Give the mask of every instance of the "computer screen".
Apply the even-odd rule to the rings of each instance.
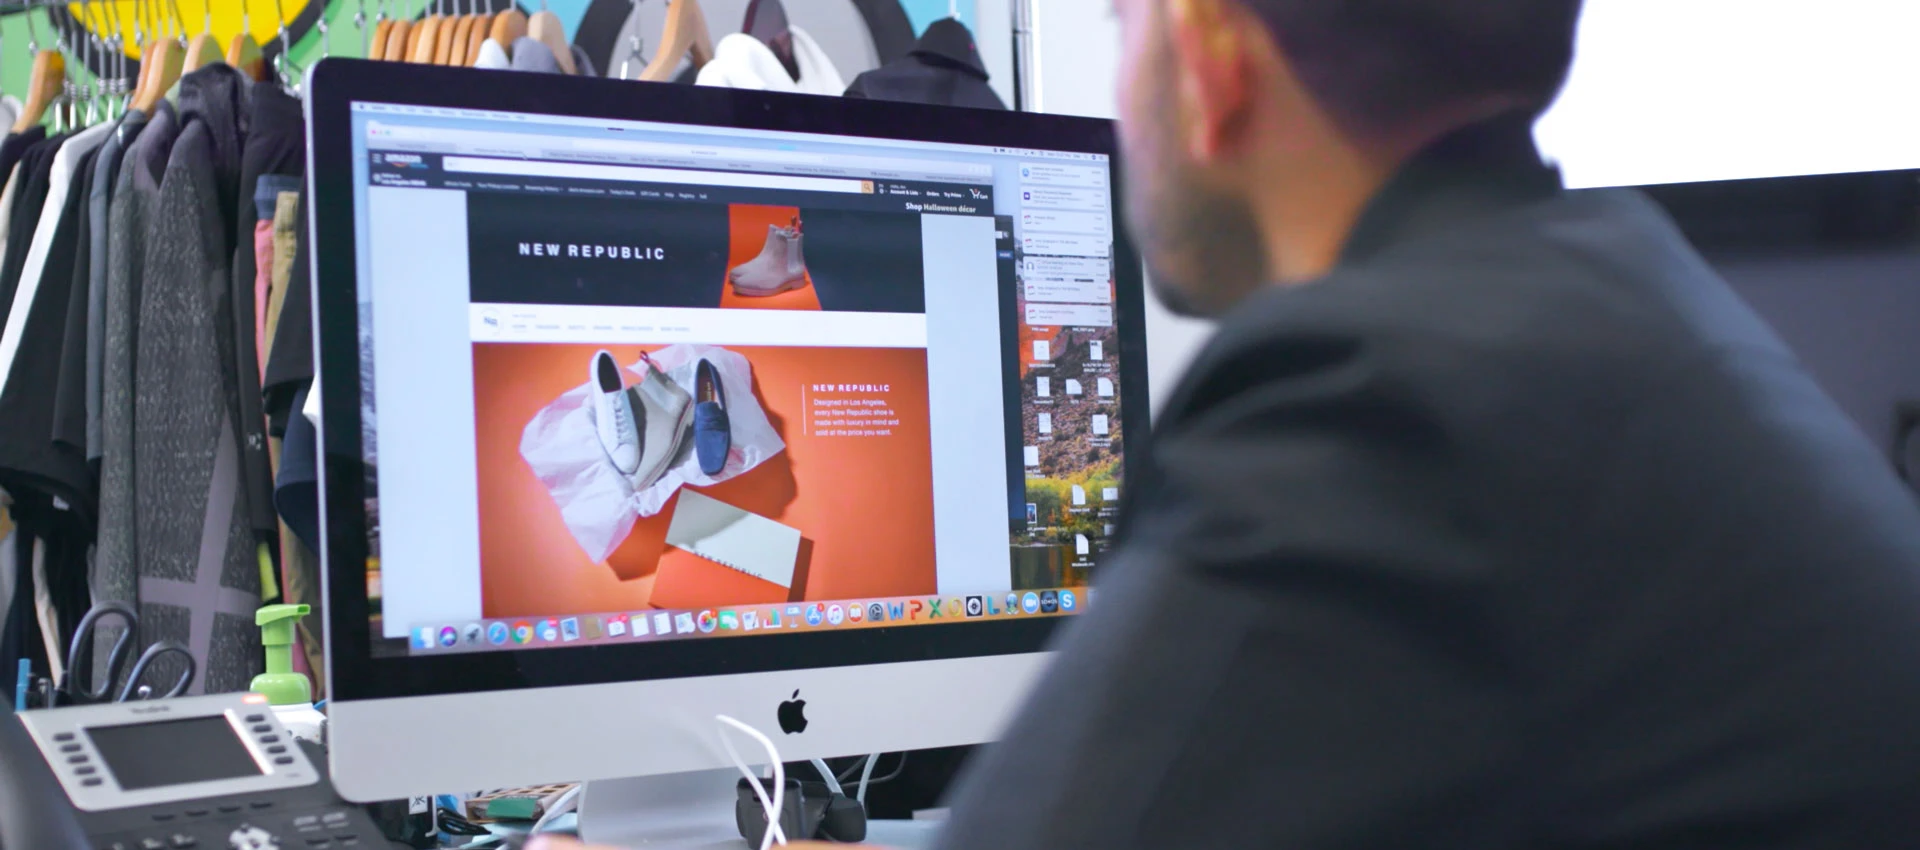
[[[699,640],[1061,616],[1085,610],[1089,570],[1107,548],[1122,491],[1123,406],[1147,403],[1122,394],[1110,160],[1103,154],[791,133],[356,101],[351,106],[371,653],[385,657]]]

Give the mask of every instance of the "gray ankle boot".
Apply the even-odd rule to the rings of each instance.
[[[806,270],[803,252],[803,238],[797,218],[792,226],[784,228],[769,224],[768,237],[761,253],[755,258],[729,271],[729,280],[736,294],[745,297],[765,297],[800,288],[806,284]]]

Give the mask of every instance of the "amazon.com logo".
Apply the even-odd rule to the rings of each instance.
[[[585,259],[632,260],[645,261],[661,261],[665,259],[664,247],[649,247],[621,245],[527,242],[519,242],[518,247],[519,256]]]

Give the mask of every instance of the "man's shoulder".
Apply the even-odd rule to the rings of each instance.
[[[1687,471],[1653,457],[1688,458],[1681,468],[1737,470],[1804,437],[1769,426],[1782,399],[1809,411],[1824,431],[1844,432],[1850,427],[1767,328],[1690,247],[1660,211],[1635,193],[1574,195],[1405,241],[1310,285],[1264,292],[1245,303],[1223,325],[1162,412],[1154,439],[1160,458],[1232,477],[1272,474],[1243,463],[1213,462],[1217,454],[1299,438],[1375,459],[1368,464],[1400,474],[1412,460],[1435,472],[1456,505],[1502,523],[1518,522],[1535,509],[1568,517],[1603,494],[1659,490],[1662,476]]]
[[[1690,246],[1661,211],[1637,192],[1573,193],[1454,226],[1437,228],[1303,286],[1271,289],[1247,300],[1227,319],[1190,374],[1189,389],[1225,381],[1242,386],[1312,377],[1328,366],[1362,364],[1375,375],[1392,376],[1410,390],[1429,387],[1442,395],[1428,401],[1442,411],[1455,399],[1483,408],[1499,396],[1516,403],[1576,384],[1591,403],[1620,404],[1644,394],[1649,375],[1681,380],[1690,374],[1683,366],[1730,352],[1786,358],[1786,349]]]

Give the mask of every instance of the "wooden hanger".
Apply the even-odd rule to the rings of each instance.
[[[267,80],[267,70],[260,46],[251,34],[243,32],[231,39],[225,58],[226,63],[239,70],[249,78],[257,82]]]
[[[163,37],[153,45],[153,53],[150,63],[142,68],[141,95],[132,106],[151,116],[156,105],[176,83],[182,74],[185,56],[185,50],[176,38]]]
[[[404,19],[395,19],[389,29],[383,58],[387,61],[406,61],[407,57],[406,46],[409,33],[413,26],[412,22]]]
[[[219,46],[216,38],[209,31],[203,31],[192,39],[186,51],[182,67],[182,74],[190,73],[204,67],[225,62],[225,57]]]
[[[56,50],[44,50],[36,54],[32,64],[28,97],[12,128],[13,133],[23,132],[39,124],[47,111],[62,92],[62,84],[65,78],[65,57]]]
[[[414,26],[414,30],[410,33],[406,60],[415,64],[432,64],[438,41],[438,34],[446,18],[437,14],[427,16]]]
[[[528,17],[516,5],[494,16],[489,29],[489,37],[510,55],[514,41],[527,35],[529,22]]]
[[[376,24],[369,46],[369,59],[379,61],[387,59],[386,52],[387,39],[394,22],[390,20],[380,20]]]
[[[132,88],[128,95],[128,108],[135,108],[143,94],[148,73],[155,65],[153,61],[157,45],[150,42],[140,47],[140,64],[132,82]]]
[[[445,66],[451,64],[453,45],[460,23],[466,20],[463,16],[453,15],[444,18],[436,35],[432,62],[436,65]]]
[[[445,61],[438,64],[462,67],[470,65],[471,38],[476,15],[460,15],[453,28],[450,49]]]
[[[529,18],[528,35],[546,46],[554,55],[557,63],[563,72],[570,76],[579,73],[573,60],[570,43],[566,37],[563,24],[556,14],[543,8]]]
[[[713,58],[713,41],[698,0],[671,0],[663,33],[659,42],[662,46],[652,62],[641,72],[640,79],[651,81],[669,81],[682,57],[689,57],[695,69],[702,67]]]
[[[472,17],[472,26],[467,38],[467,44],[464,65],[468,67],[474,66],[478,60],[482,43],[489,39],[491,22],[493,16],[488,14],[477,14]]]

